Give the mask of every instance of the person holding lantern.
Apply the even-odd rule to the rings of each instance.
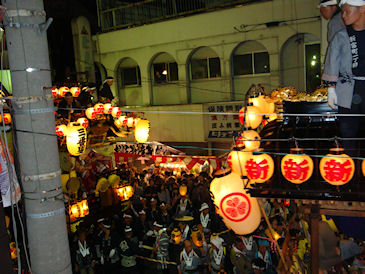
[[[339,114],[354,115],[350,117],[340,117],[339,124],[342,137],[347,138],[352,138],[357,136],[359,130],[361,118],[355,114],[365,114],[365,79],[365,0],[343,0],[339,3],[342,9],[342,17],[346,26],[347,27],[337,32],[329,46],[326,58],[322,79],[325,86],[328,87],[328,105],[334,109],[338,107]],[[342,145],[348,150],[351,155],[356,155],[355,151],[356,145],[356,141],[345,141]]]
[[[224,240],[220,237],[219,236],[214,238],[211,241],[211,247],[208,253],[208,265],[210,273],[216,274],[218,273],[225,268],[226,249],[223,245]]]

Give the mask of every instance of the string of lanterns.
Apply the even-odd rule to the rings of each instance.
[[[78,87],[73,87],[69,88],[64,86],[63,87],[57,88],[52,88],[51,91],[54,98],[63,97],[70,91],[73,97],[78,97],[80,95],[81,91],[82,90]]]

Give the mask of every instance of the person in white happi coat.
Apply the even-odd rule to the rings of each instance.
[[[203,228],[203,231],[206,239],[210,239],[211,228],[211,224],[212,220],[209,211],[209,207],[207,203],[203,203],[199,211],[200,213],[200,222]]]
[[[189,274],[187,273],[194,274],[198,274],[199,272],[198,268],[200,264],[200,259],[196,252],[193,249],[193,247],[191,241],[185,239],[184,244],[184,248],[182,252],[180,254],[180,262],[178,266],[178,273],[181,274]]]
[[[208,253],[208,265],[210,273],[212,273],[216,274],[225,269],[225,265],[226,249],[223,245],[224,240],[220,237],[216,237],[211,240],[211,247]]]

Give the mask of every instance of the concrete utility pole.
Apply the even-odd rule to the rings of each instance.
[[[54,107],[50,89],[51,83],[48,49],[45,19],[46,19],[42,0],[1,0],[5,8],[4,20],[13,92],[13,117],[15,117],[15,127],[22,182],[23,197],[25,205],[28,238],[32,273],[72,273],[66,225],[65,213],[62,190],[60,180],[60,172],[59,157],[55,129]]]

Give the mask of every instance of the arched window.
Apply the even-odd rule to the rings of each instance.
[[[220,59],[215,51],[208,47],[201,47],[194,52],[190,58],[190,77],[192,80],[205,79],[213,78],[217,78],[221,77],[221,70]]]
[[[247,41],[242,43],[234,50],[232,58],[233,66],[233,76],[245,75],[249,75],[269,73],[270,71],[269,54],[265,47],[261,44],[255,41]]]
[[[151,67],[151,74],[153,81],[155,85],[161,84],[169,82],[173,82],[178,81],[178,68],[177,64],[175,60],[170,54],[166,53],[161,53],[157,55],[156,55],[152,62]]]
[[[136,61],[131,58],[124,58],[120,63],[118,67],[118,79],[119,87],[122,88],[130,86],[140,86],[141,84],[141,76],[140,69]]]

